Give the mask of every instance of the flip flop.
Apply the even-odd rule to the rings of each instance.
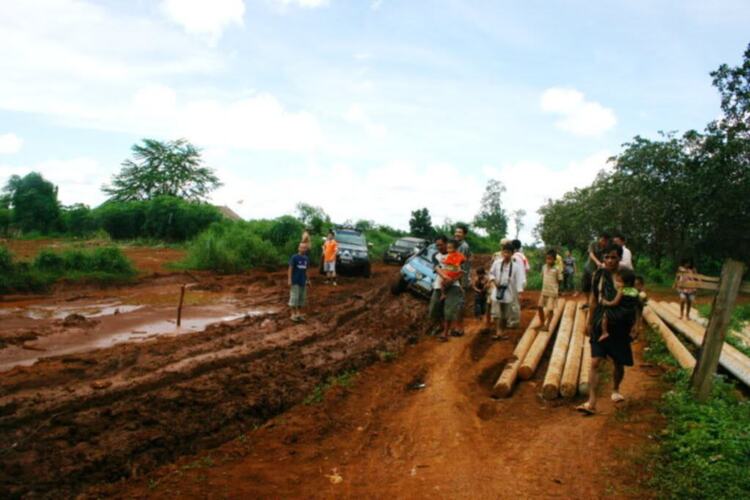
[[[613,392],[611,396],[611,400],[616,403],[624,402],[625,401],[625,397],[621,394],[617,392]]]
[[[596,414],[595,410],[591,409],[588,403],[584,403],[575,407],[576,411],[578,411],[582,413],[586,416],[591,416]]]
[[[509,335],[493,335],[492,340],[500,341],[504,340],[508,340],[510,338]]]

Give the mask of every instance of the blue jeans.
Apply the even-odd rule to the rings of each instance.
[[[480,318],[484,316],[486,312],[487,304],[487,299],[486,295],[482,294],[475,294],[475,300],[474,311],[475,317]]]

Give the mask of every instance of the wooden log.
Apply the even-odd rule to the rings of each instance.
[[[538,314],[534,318],[527,328],[514,350],[512,359],[507,362],[503,370],[495,384],[492,393],[493,397],[507,397],[511,393],[517,377],[520,365],[526,354],[537,336],[538,329],[541,324]]]
[[[695,359],[688,349],[682,343],[652,309],[649,305],[644,310],[643,316],[645,320],[651,328],[658,332],[664,341],[666,346],[670,352],[677,361],[681,367],[691,370],[695,367]]]
[[[729,259],[723,264],[718,292],[713,302],[712,311],[694,371],[690,380],[698,401],[706,401],[710,396],[716,371],[719,364],[736,299],[741,283],[745,268],[742,262]]]
[[[656,302],[651,302],[650,306],[663,321],[682,334],[695,345],[699,347],[702,345],[705,330],[695,323],[679,319],[678,315],[673,314],[669,309],[664,307],[662,303]],[[734,347],[725,343],[722,350],[719,362],[723,367],[747,386],[750,387],[750,359]]]
[[[560,383],[572,332],[577,303],[572,301],[567,303],[561,320],[559,329],[550,359],[548,370],[543,383],[542,394],[544,398],[550,400],[556,398],[559,394]]]
[[[537,368],[553,334],[558,325],[566,303],[563,299],[559,299],[551,320],[549,330],[545,331],[539,331],[532,345],[526,354],[519,368],[519,377],[523,380],[529,380],[533,375]]]
[[[581,363],[581,371],[579,379],[578,391],[580,395],[588,395],[589,391],[589,386],[591,363],[591,346],[589,337],[584,337],[583,352]]]
[[[587,312],[576,307],[575,319],[564,367],[561,380],[560,390],[561,396],[568,398],[573,397],[577,394],[580,369],[582,360],[585,331],[587,324]]]

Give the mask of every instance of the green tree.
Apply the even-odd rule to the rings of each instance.
[[[307,203],[299,202],[296,207],[296,218],[306,227],[310,228],[314,234],[323,234],[327,227],[331,226],[331,219],[324,209]]]
[[[418,209],[411,212],[411,217],[409,221],[410,233],[415,236],[428,239],[432,237],[434,233],[431,216],[427,208],[421,208],[423,209]]]
[[[23,177],[15,175],[10,178],[4,189],[8,197],[12,211],[12,220],[14,225],[24,232],[36,231],[47,233],[57,230],[60,224],[60,204],[58,200],[58,188],[50,182],[44,179],[42,175],[36,172],[32,172]]]
[[[106,185],[101,188],[114,201],[148,200],[158,196],[170,196],[182,198],[191,201],[204,200],[210,192],[221,185],[213,170],[204,166],[200,151],[184,139],[166,142],[149,139],[144,139],[141,144],[135,144],[132,148],[132,159],[127,159],[123,162],[121,171],[113,177],[111,185]]]
[[[503,238],[507,234],[508,218],[502,204],[502,196],[506,189],[502,182],[495,180],[489,180],[482,198],[479,212],[476,216],[474,222],[475,226],[485,230],[490,237],[496,240]]]

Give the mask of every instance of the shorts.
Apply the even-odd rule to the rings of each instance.
[[[292,285],[290,291],[289,307],[296,308],[300,308],[305,306],[306,300],[306,287],[299,285]]]
[[[593,275],[591,272],[585,271],[582,276],[581,288],[583,293],[588,295],[592,291],[592,287]]]
[[[541,295],[538,303],[538,307],[541,307],[544,311],[554,310],[557,304],[557,297],[547,296]]]
[[[681,300],[685,300],[694,301],[695,297],[695,292],[679,291],[679,296]]]
[[[443,310],[444,318],[447,321],[458,321],[462,319],[464,304],[464,294],[463,289],[459,286],[452,286],[445,291],[445,298]]]
[[[434,321],[438,322],[443,320],[444,314],[444,304],[442,300],[441,301],[442,291],[439,289],[433,289],[432,294],[430,298],[428,313],[429,317]]]
[[[335,273],[336,263],[335,259],[334,261],[325,261],[324,264],[324,272],[327,273]]]

